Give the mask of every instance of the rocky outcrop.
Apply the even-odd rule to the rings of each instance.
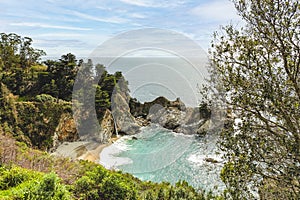
[[[216,164],[214,163],[218,163],[220,162],[212,158],[205,158],[204,160],[207,162],[213,163]]]
[[[140,129],[140,127],[130,112],[130,109],[125,97],[120,93],[117,92],[113,94],[112,99],[112,106],[111,106],[113,118],[116,124],[117,129],[118,133],[122,134],[126,134],[130,135],[138,133]]]
[[[76,120],[77,126],[76,127],[78,132],[79,138],[80,141],[84,141],[94,143],[107,143],[115,131],[113,117],[111,112],[108,108],[103,111],[103,117],[102,115],[101,119],[97,119],[97,117],[90,114],[90,110],[81,113],[88,113],[85,115],[80,115],[80,113],[75,111],[74,117],[77,121]]]
[[[101,129],[100,133],[99,134],[96,138],[97,138],[99,142],[103,143],[107,143],[111,137],[115,130],[114,129],[114,123],[112,115],[113,114],[109,111],[111,110],[106,109],[105,113],[100,125]]]
[[[133,116],[137,118],[141,121],[141,118],[149,122],[159,124],[163,127],[174,131],[175,132],[186,134],[197,134],[202,136],[206,134],[211,128],[213,124],[211,118],[211,112],[205,104],[200,107],[194,108],[186,107],[182,101],[179,98],[174,101],[170,101],[163,97],[159,97],[151,102],[146,102],[142,104],[135,99],[131,99],[129,103],[130,111]]]
[[[178,98],[174,101],[170,101],[164,97],[159,97],[154,100],[150,102],[141,103],[136,100],[135,98],[131,98],[129,102],[130,111],[133,116],[136,117],[142,117],[146,118],[151,108],[153,109],[153,106],[158,105],[164,108],[168,108],[173,107],[178,109],[179,110],[185,110],[186,108],[183,102]]]
[[[79,138],[74,120],[70,113],[63,113],[60,118],[59,121],[58,125],[55,130],[53,138],[53,146],[54,150],[58,145],[65,141],[72,142],[78,140]]]

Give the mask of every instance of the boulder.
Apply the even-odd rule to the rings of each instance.
[[[200,136],[205,136],[207,133],[211,128],[211,120],[205,120],[203,124],[197,129],[196,133]]]
[[[145,119],[146,122],[156,123],[161,125],[163,127],[174,131],[175,132],[186,134],[194,134],[205,135],[210,129],[212,124],[211,119],[211,111],[208,107],[208,105],[204,104],[199,107],[194,108],[186,107],[182,101],[178,98],[174,101],[170,101],[163,97],[159,97],[154,100],[150,102],[141,103],[136,100],[131,98],[129,102],[130,113],[140,122],[143,120],[140,119]],[[142,126],[144,126],[144,123],[138,123]]]
[[[207,162],[214,163],[218,163],[220,162],[212,158],[206,158],[204,160]]]

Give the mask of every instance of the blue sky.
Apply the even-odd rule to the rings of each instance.
[[[179,0],[175,1],[163,0],[74,0],[46,0],[42,1],[30,0],[0,0],[0,32],[4,32],[8,33],[13,32],[23,36],[27,36],[33,38],[35,47],[45,50],[48,57],[60,57],[60,55],[71,52],[80,57],[88,56],[96,47],[108,39],[118,34],[135,29],[148,28],[161,28],[176,31],[184,34],[197,42],[203,49],[207,51],[213,32],[220,29],[220,25],[225,25],[230,23],[239,24],[240,20],[236,13],[233,4],[228,0]]]

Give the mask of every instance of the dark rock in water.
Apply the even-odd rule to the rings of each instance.
[[[205,120],[203,124],[200,125],[202,126],[198,126],[200,127],[196,130],[196,134],[200,136],[205,136],[207,133],[211,128],[210,125],[211,127],[211,120]]]
[[[207,162],[214,163],[218,163],[220,162],[212,158],[206,158],[204,160]]]
[[[132,140],[138,140],[138,138],[134,136],[133,135]]]
[[[173,130],[180,126],[182,122],[182,112],[176,108],[170,108],[166,110],[165,110],[160,117],[159,122],[159,124],[165,128],[172,130]]]

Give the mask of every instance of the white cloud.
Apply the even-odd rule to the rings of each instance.
[[[86,45],[83,41],[75,39],[37,39],[34,41],[35,45],[39,45],[45,47],[57,47],[62,45],[68,47],[80,47]]]
[[[201,19],[208,20],[213,21],[211,20],[218,21],[239,20],[241,19],[237,14],[234,5],[231,1],[225,0],[220,0],[216,1],[216,0],[208,3],[202,4],[196,7],[191,10],[191,14],[195,15],[201,18]]]
[[[129,14],[129,16],[134,18],[141,19],[145,19],[146,17],[147,16],[142,14],[136,13],[131,13],[133,14]]]
[[[89,28],[74,27],[68,26],[62,26],[46,24],[38,23],[20,22],[22,23],[12,23],[8,25],[14,26],[29,27],[45,28],[56,29],[73,30],[86,31],[93,30]]]
[[[152,3],[147,0],[119,0],[124,3],[133,5],[137,6],[148,7],[156,7],[155,5],[151,4]]]
[[[115,24],[125,23],[129,21],[126,19],[117,17],[103,18],[98,17],[86,14],[76,11],[69,11],[69,13],[73,15],[84,19],[96,21],[110,23],[117,23]]]
[[[175,2],[164,1],[158,0],[120,0],[121,2],[132,5],[143,7],[151,7],[155,8],[162,7],[164,8],[167,7],[180,5],[185,3],[185,1],[184,0]]]
[[[96,8],[102,10],[107,11],[111,11],[112,9],[112,8],[104,6],[96,6]]]
[[[53,33],[45,33],[33,35],[34,36],[42,37],[51,38],[73,38],[85,36],[85,34],[71,33],[60,33],[54,32],[56,33],[51,32]]]

